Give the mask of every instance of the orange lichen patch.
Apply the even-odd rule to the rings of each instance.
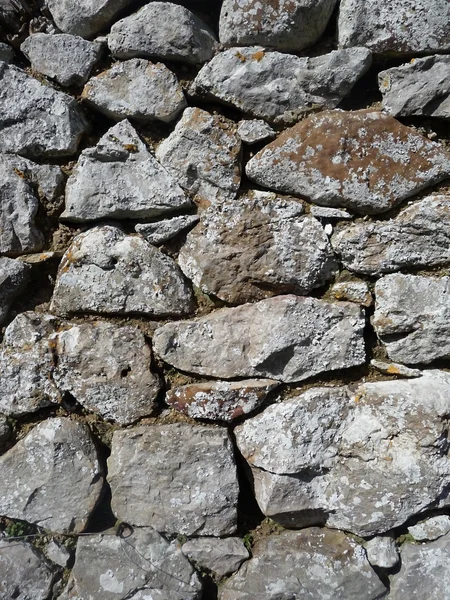
[[[15,174],[19,176],[20,178],[25,179],[26,179],[26,174],[22,171],[17,168],[14,168],[14,170]]]
[[[395,366],[393,365],[389,365],[386,370],[387,373],[394,375],[399,375],[400,373],[399,369]]]
[[[251,58],[259,62],[264,58],[265,54],[265,52],[263,51],[258,51],[253,54],[252,54]]]
[[[138,152],[138,149],[136,145],[131,143],[129,144],[124,144],[124,148],[129,152],[131,153],[135,153]]]
[[[237,51],[235,54],[236,57],[242,62],[246,62],[246,58],[241,52]]]

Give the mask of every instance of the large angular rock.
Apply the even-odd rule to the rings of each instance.
[[[15,260],[4,257],[0,259],[0,324],[5,320],[10,306],[12,302],[24,289],[29,279],[31,270],[30,266]]]
[[[189,314],[193,309],[194,303],[192,291],[177,264],[170,258],[138,236],[127,235],[116,227],[111,226],[95,227],[77,236],[63,257],[59,268],[51,306],[51,311],[62,315],[79,312],[89,312],[119,314],[136,313],[156,316]]]
[[[0,62],[0,143],[3,152],[13,152],[32,158],[58,157],[74,154],[82,136],[89,128],[82,111],[75,100],[69,96],[42,84],[15,66]]]
[[[219,579],[226,575],[237,571],[241,564],[250,557],[249,553],[241,539],[233,537],[222,539],[200,537],[187,541],[182,547],[182,552],[198,565],[214,572]]]
[[[393,55],[444,52],[450,50],[450,6],[447,0],[418,0],[412,4],[409,0],[399,0],[395,2],[388,0],[366,0],[362,3],[358,0],[341,0],[338,23],[338,40],[340,47],[365,46],[375,53]]]
[[[344,266],[351,271],[363,274],[374,275],[423,266],[430,267],[450,263],[450,196],[434,195],[412,203],[400,211],[397,216],[389,220],[373,221],[362,220],[354,223],[338,225],[331,241],[333,248],[340,257]]]
[[[249,115],[277,123],[292,123],[297,121],[302,114],[311,110],[336,107],[349,92],[357,80],[369,69],[372,60],[370,52],[364,48],[334,51],[326,55],[309,58],[269,51],[258,46],[247,48],[241,47],[227,50],[217,55],[201,69],[190,89],[191,94],[231,105]]]
[[[214,116],[207,112],[198,108],[187,108],[184,112],[173,133],[161,143],[156,152],[156,156],[161,163],[186,191],[197,197],[198,201],[205,200],[210,203],[216,199],[234,198],[239,188],[241,171],[241,141],[232,122],[219,116]]]
[[[28,521],[54,532],[82,532],[86,526],[89,517],[99,500],[103,485],[103,469],[93,440],[88,427],[78,422],[65,418],[53,418],[40,423],[12,448],[0,457],[0,466],[2,474],[0,486],[0,513],[10,518]]]
[[[132,59],[127,61],[115,63],[110,69],[90,79],[86,84],[82,93],[82,97],[89,105],[113,120],[119,120],[131,118],[141,122],[161,121],[166,122],[173,121],[186,106],[186,101],[181,87],[175,75],[162,63],[152,63],[143,59]]]
[[[264,538],[254,546],[252,559],[244,564],[241,569],[221,586],[219,593],[219,600],[253,600],[257,598],[268,600],[290,600],[296,598],[315,598],[323,600],[377,600],[385,596],[387,590],[369,564],[362,546],[342,532],[315,528],[311,528],[300,531],[284,531],[279,534]]]
[[[315,115],[287,130],[257,154],[247,163],[246,172],[251,181],[274,190],[304,196],[312,202],[323,206],[346,207],[363,214],[372,214],[384,212],[423,189],[450,176],[450,156],[441,145],[431,141],[387,115],[371,109],[351,112],[328,111]]]
[[[236,528],[238,485],[231,441],[225,429],[179,424],[136,427],[137,428],[114,432],[108,467],[108,478],[112,493],[112,508],[117,517],[137,526],[153,526],[157,531],[192,535],[206,535],[221,536],[234,533]]]
[[[130,4],[130,0],[45,0],[46,5],[52,16],[58,28],[63,32],[89,38],[109,25],[114,19],[116,15]]]
[[[108,45],[112,55],[122,59],[138,57],[176,61],[191,64],[204,63],[212,58],[218,45],[213,32],[205,23],[186,8],[169,2],[151,2],[143,7],[136,13],[119,21],[114,24],[108,37]]]
[[[65,209],[60,219],[76,222],[81,222],[107,218],[148,218],[158,216],[172,211],[185,209],[191,206],[191,202],[176,182],[149,152],[137,133],[128,121],[124,120],[108,130],[95,147],[83,151],[74,170],[67,183]]]
[[[288,295],[273,298],[235,308],[220,309],[207,316],[188,321],[169,323],[157,329],[153,339],[154,350],[165,361],[181,370],[219,378],[254,377],[266,377],[289,383],[302,380],[322,372],[354,366],[364,363],[365,353],[363,336],[364,318],[359,306],[347,303],[329,303],[312,298]]]
[[[391,274],[378,280],[375,287],[376,304],[372,323],[379,338],[385,345],[390,360],[408,364],[429,363],[439,358],[448,358],[450,354],[450,323],[449,319],[450,305],[449,289],[450,283],[448,276],[439,278],[399,274]]]
[[[311,216],[301,216],[304,211],[303,203],[278,197],[274,194],[254,191],[237,200],[214,205],[202,214],[200,224],[189,233],[179,255],[179,264],[184,273],[202,290],[230,303],[237,304],[258,300],[282,293],[308,294],[312,290],[332,278],[337,266],[328,238],[319,222]]]
[[[306,0],[282,0],[263,2],[256,0],[224,0],[221,11],[219,26],[219,36],[222,44],[233,46],[258,44],[279,50],[296,52],[316,42],[324,32],[337,0],[320,0],[313,2]]]

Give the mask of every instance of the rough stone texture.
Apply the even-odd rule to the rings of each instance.
[[[200,224],[189,233],[179,255],[179,264],[184,273],[200,289],[230,303],[237,304],[258,300],[282,293],[306,294],[328,281],[338,268],[327,236],[319,222],[311,216],[301,216],[304,211],[303,205],[294,200],[279,198],[276,194],[254,191],[237,200],[214,205],[201,214]]]
[[[166,403],[177,410],[193,418],[219,420],[228,422],[247,414],[260,406],[270,392],[278,386],[279,382],[269,379],[250,379],[237,382],[222,381],[193,384],[173,388],[166,393]]]
[[[331,242],[336,253],[339,254],[344,267],[354,272],[369,275],[378,275],[399,270],[423,266],[430,267],[450,263],[450,196],[434,195],[412,203],[404,208],[393,219],[378,221],[358,221],[354,223],[338,225]]]
[[[364,46],[378,54],[387,54],[392,55],[443,52],[450,49],[450,6],[447,0],[418,0],[413,3],[409,0],[399,0],[395,2],[388,0],[366,0],[362,3],[358,0],[341,0],[338,23],[338,42],[341,47]]]
[[[52,312],[63,315],[68,313],[85,312],[110,313],[115,314],[138,313],[157,316],[189,314],[193,309],[193,294],[177,264],[170,258],[138,236],[127,235],[115,226],[95,227],[77,236],[64,255],[59,268],[51,306]]]
[[[143,7],[136,13],[119,21],[114,24],[108,37],[108,45],[112,55],[122,59],[135,57],[154,58],[191,64],[204,63],[212,58],[218,46],[214,33],[205,23],[186,8],[169,2],[151,2]]]
[[[11,438],[13,432],[12,427],[10,422],[6,416],[0,414],[0,444],[3,444]]]
[[[448,293],[450,284],[448,276],[439,278],[397,274],[391,274],[378,280],[375,287],[376,305],[372,323],[379,338],[385,344],[389,359],[408,364],[429,363],[438,358],[448,358],[450,354],[449,320],[450,298]]]
[[[368,285],[365,281],[348,281],[344,282],[339,282],[333,285],[330,291],[337,300],[353,302],[369,308],[373,303],[373,298],[370,292]]]
[[[369,562],[374,566],[386,569],[391,569],[399,562],[399,554],[394,539],[389,536],[380,536],[373,538],[369,541],[365,543],[365,548]]]
[[[220,309],[210,315],[192,320],[169,323],[157,329],[153,337],[154,351],[165,361],[179,369],[208,376],[228,378],[241,377],[267,377],[286,382],[300,381],[321,372],[364,364],[365,358],[363,334],[364,320],[361,309],[357,305],[346,303],[329,303],[312,298],[290,295],[273,298],[235,308]]]
[[[244,113],[276,123],[294,123],[306,111],[336,107],[349,92],[358,79],[369,69],[372,60],[370,52],[364,48],[334,51],[326,55],[309,58],[267,51],[257,45],[249,48],[240,47],[227,50],[217,55],[200,70],[190,89],[191,94],[212,99],[235,107]]]
[[[234,533],[236,528],[238,485],[231,441],[226,430],[185,424],[170,424],[138,427],[114,432],[108,467],[108,478],[112,493],[112,508],[117,517],[137,526],[152,526],[158,531],[191,535],[206,535],[221,536]]]
[[[16,67],[5,63],[0,63],[0,141],[2,152],[14,152],[32,158],[60,157],[74,154],[82,136],[88,129],[87,122],[75,99],[49,86],[45,86]]]
[[[183,215],[151,223],[139,224],[135,226],[135,231],[141,235],[151,244],[156,245],[160,245],[172,239],[182,232],[199,222],[199,216],[195,215]]]
[[[408,527],[408,532],[419,542],[437,539],[449,533],[450,531],[450,517],[446,515],[440,515],[435,517],[432,517],[413,526]]]
[[[241,120],[238,124],[237,133],[245,144],[251,145],[275,138],[276,134],[275,130],[263,120],[259,119],[254,119],[252,120]]]
[[[52,539],[45,547],[45,553],[48,559],[52,561],[53,563],[66,568],[72,554],[63,544]]]
[[[315,528],[310,528],[299,532],[287,531],[260,540],[253,549],[253,558],[248,562],[220,588],[219,600],[288,600],[296,598],[315,598],[323,600],[375,600],[384,597],[387,590],[368,563],[364,550],[359,544],[341,532]]]
[[[365,214],[380,213],[388,210],[406,198],[450,175],[450,156],[442,146],[427,139],[412,129],[401,124],[392,117],[371,109],[350,112],[327,111],[314,115],[285,131],[247,163],[246,172],[251,181],[274,190],[304,196],[313,203],[326,206],[350,208],[356,212]]]
[[[379,371],[386,374],[391,375],[395,375],[401,377],[413,378],[422,376],[422,371],[419,369],[413,369],[405,366],[399,363],[385,362],[374,359],[372,359],[369,364]]]
[[[149,218],[173,211],[191,207],[191,202],[176,182],[149,152],[137,133],[128,121],[124,120],[108,130],[95,147],[89,148],[83,151],[73,172],[67,181],[65,207],[60,219],[76,222],[81,222],[107,218]]]
[[[235,198],[240,184],[241,167],[240,163],[241,153],[241,141],[232,122],[222,117],[216,116],[198,108],[187,108],[172,134],[161,143],[156,152],[157,159],[179,183],[184,189],[201,200],[211,202],[216,199]]]
[[[14,59],[14,51],[8,44],[2,43],[0,41],[0,61],[2,61],[6,63],[11,63]]]
[[[297,52],[315,43],[324,32],[336,4],[336,0],[320,0],[312,2],[308,0],[271,0],[264,2],[256,0],[225,0],[222,6],[219,25],[219,35],[221,43],[230,46],[259,44],[280,50]]]
[[[47,600],[52,589],[53,580],[55,575],[45,558],[32,544],[21,541],[8,541],[0,538],[0,597],[4,599],[29,600]]]
[[[0,513],[8,517],[28,521],[54,532],[82,532],[86,526],[89,517],[99,500],[103,485],[102,467],[88,426],[65,418],[53,418],[40,423],[7,452],[0,457],[0,467],[2,474],[0,486]]]
[[[182,546],[182,552],[198,565],[207,569],[215,573],[219,579],[238,570],[241,564],[250,557],[249,553],[241,539],[232,537],[223,539],[211,538],[205,538],[203,537],[190,540]]]
[[[113,21],[116,15],[130,4],[130,0],[45,0],[47,6],[58,28],[63,32],[88,38],[92,36],[106,27]]]
[[[4,257],[0,259],[0,324],[5,320],[10,306],[12,302],[25,288],[30,276],[31,267],[21,262]]]
[[[81,96],[89,105],[113,120],[119,120],[129,118],[142,122],[162,121],[167,122],[174,121],[187,104],[181,87],[175,75],[163,63],[152,63],[143,59],[133,59],[115,64],[109,69],[91,79],[86,83]]]
[[[353,218],[352,214],[345,210],[341,209],[320,206],[312,205],[310,208],[310,214],[318,219],[325,221],[329,221],[350,220]]]

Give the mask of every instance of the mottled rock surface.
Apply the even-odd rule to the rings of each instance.
[[[240,538],[233,537],[222,539],[201,537],[190,540],[182,545],[182,552],[198,565],[207,569],[215,573],[218,578],[222,578],[226,575],[237,571],[241,564],[251,556]]]
[[[251,145],[275,138],[276,134],[275,130],[262,119],[252,119],[250,120],[241,120],[238,124],[237,133],[245,144]]]
[[[1,256],[0,261],[0,324],[4,321],[7,315],[10,306],[12,302],[25,288],[30,276],[31,268],[27,265],[21,262]]]
[[[59,29],[64,32],[88,38],[105,28],[109,24],[111,23],[117,14],[129,5],[129,0],[45,0],[46,5]]]
[[[135,231],[141,235],[151,244],[156,245],[160,245],[174,238],[180,233],[193,226],[199,221],[199,216],[195,215],[183,215],[163,220],[150,223],[137,224],[135,227]]]
[[[422,376],[422,372],[420,369],[416,369],[408,367],[399,363],[387,362],[373,359],[370,361],[371,367],[372,366],[380,372],[390,375],[396,375],[400,377],[414,378]]]
[[[368,559],[371,565],[385,569],[391,569],[399,562],[399,554],[394,539],[389,536],[379,536],[373,538],[364,544]]]
[[[450,531],[450,517],[446,515],[437,515],[439,516],[432,517],[415,525],[408,527],[408,533],[412,535],[416,541],[423,542],[421,541],[435,540],[449,533]]]
[[[336,299],[342,301],[348,301],[356,303],[366,307],[373,305],[373,298],[368,285],[366,282],[361,280],[362,281],[351,281],[339,282],[333,285],[331,289],[331,292]]]

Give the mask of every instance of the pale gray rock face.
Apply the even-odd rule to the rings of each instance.
[[[362,3],[358,0],[341,0],[338,23],[338,40],[340,47],[365,46],[375,53],[380,54],[410,54],[444,52],[450,48],[450,6],[447,0],[419,0],[412,4],[409,0],[399,0],[395,2],[388,0],[366,0]]]
[[[48,559],[52,561],[53,563],[66,568],[69,561],[71,557],[71,553],[63,544],[52,539],[45,548],[45,553]]]
[[[184,424],[170,424],[138,427],[114,433],[108,467],[108,478],[112,493],[112,508],[117,517],[137,526],[152,526],[158,531],[191,535],[222,536],[232,534],[236,531],[237,501],[239,490],[231,440],[224,429]]]
[[[129,0],[46,0],[46,4],[58,28],[63,32],[88,38],[92,36],[108,26],[114,19],[117,14],[129,5]]]
[[[94,228],[77,236],[63,257],[59,268],[51,306],[53,312],[63,315],[70,313],[85,312],[119,314],[136,313],[156,316],[189,314],[193,310],[194,302],[192,291],[175,261],[152,246],[139,236],[124,234],[118,227],[104,226]]]
[[[406,364],[429,363],[439,358],[448,358],[450,354],[449,322],[450,300],[448,292],[450,284],[448,276],[439,278],[397,274],[391,274],[378,280],[375,287],[376,304],[372,323],[379,338],[383,343],[391,360]]]
[[[215,311],[210,315],[192,320],[169,323],[157,329],[153,338],[154,350],[163,360],[181,370],[219,378],[252,377],[266,377],[289,383],[303,380],[321,372],[350,367],[365,363],[365,352],[363,336],[364,318],[360,307],[349,303],[328,303],[311,297],[281,296],[234,308],[226,308]]]
[[[408,527],[408,532],[419,542],[437,539],[449,533],[450,531],[450,517],[446,515],[440,515],[435,517],[432,517],[413,526]]]
[[[368,285],[365,281],[348,281],[344,282],[339,282],[333,285],[330,291],[337,300],[353,302],[361,305],[365,307],[370,307],[373,303],[373,298],[370,292]]]
[[[258,153],[247,163],[246,172],[250,180],[264,187],[305,197],[312,202],[324,206],[349,208],[361,214],[372,214],[384,212],[425,188],[450,176],[450,156],[441,145],[431,141],[410,128],[401,124],[392,117],[371,109],[350,112],[337,111],[327,111],[314,115],[285,131],[275,140]]]
[[[143,59],[132,59],[127,61],[115,63],[110,69],[90,79],[86,84],[83,90],[82,97],[88,105],[114,120],[120,120],[130,118],[142,122],[162,121],[167,123],[173,121],[186,106],[186,101],[181,87],[175,75],[162,63],[152,63]]]
[[[0,142],[3,152],[13,152],[32,158],[60,157],[74,154],[82,136],[89,128],[83,113],[75,99],[39,82],[15,66],[0,63]]]
[[[318,219],[326,221],[352,220],[353,215],[344,209],[340,209],[313,205],[310,208],[310,214]]]
[[[237,133],[245,144],[251,145],[275,138],[276,134],[275,130],[262,119],[255,119],[251,120],[243,120],[238,123]]]
[[[229,49],[217,55],[201,69],[190,89],[191,94],[231,105],[248,115],[277,123],[294,123],[306,111],[336,107],[349,92],[358,79],[370,68],[372,60],[370,51],[364,48],[334,51],[325,55],[310,58],[268,51],[258,45],[248,48],[243,47]]]
[[[320,0],[312,2],[308,0],[271,0],[263,2],[256,0],[225,0],[222,5],[219,26],[219,35],[221,43],[229,46],[250,45],[258,44],[279,50],[296,52],[316,42],[324,32],[337,0]]]
[[[399,554],[394,539],[389,536],[380,536],[373,538],[369,541],[365,543],[365,548],[369,562],[373,566],[374,566],[386,569],[391,569],[399,562]]]
[[[358,221],[354,223],[338,225],[331,241],[334,250],[340,257],[345,268],[354,272],[369,275],[378,275],[399,270],[424,266],[429,267],[447,264],[450,262],[450,196],[434,195],[412,203],[405,207],[392,219],[380,221]]]
[[[315,528],[310,528],[300,531],[284,531],[280,534],[264,538],[254,546],[252,559],[245,563],[241,569],[221,586],[219,593],[219,600],[253,600],[257,598],[264,600],[291,600],[295,598],[315,598],[323,600],[375,600],[384,597],[387,590],[368,563],[363,547],[342,532]]]
[[[82,532],[86,526],[89,517],[99,500],[103,485],[103,471],[93,439],[87,426],[67,418],[53,418],[40,423],[13,447],[0,457],[0,464],[2,479],[0,485],[0,513],[10,518],[25,520],[55,532]]]
[[[278,197],[272,193],[254,191],[237,200],[215,204],[201,214],[200,223],[187,236],[178,258],[181,269],[203,292],[213,294],[219,298],[233,304],[240,304],[265,298],[284,293],[306,294],[328,281],[338,268],[327,236],[319,222],[311,216],[302,216],[304,206],[296,201]]]
[[[269,393],[279,386],[279,382],[269,379],[250,379],[237,382],[217,381],[186,385],[169,390],[166,394],[165,402],[170,406],[192,418],[218,420],[230,422],[234,419],[249,413],[261,405]]]
[[[396,375],[400,377],[405,377],[409,378],[422,377],[423,371],[419,369],[415,369],[407,367],[399,363],[386,362],[373,359],[369,362],[374,368],[383,373],[390,375]]]
[[[4,43],[0,43],[0,61],[6,62],[7,63],[11,63],[14,59],[14,50],[8,44]]]
[[[12,302],[25,288],[30,276],[31,267],[21,262],[0,256],[0,324],[5,320],[10,306]]]
[[[182,546],[182,552],[198,565],[214,572],[219,579],[238,570],[241,564],[250,557],[249,553],[241,539],[232,537],[223,539],[210,538],[203,537],[190,540]]]
[[[236,132],[234,123],[222,117],[216,116],[198,108],[187,108],[184,112],[173,133],[160,144],[156,151],[156,157],[181,186],[200,201],[212,202],[217,199],[234,198],[239,188],[241,177],[241,141]]]
[[[147,240],[151,244],[156,245],[160,245],[172,239],[182,232],[196,224],[199,220],[199,216],[195,215],[184,215],[151,223],[139,224],[135,226],[135,231]]]
[[[75,563],[66,588],[58,600],[182,600],[201,600],[201,584],[193,568],[175,543],[170,544],[151,527],[144,528],[133,528],[133,532],[125,538],[106,534],[80,538],[77,545]]]
[[[191,64],[204,63],[212,58],[218,46],[214,33],[205,23],[186,8],[169,2],[151,2],[143,7],[136,13],[119,21],[114,24],[108,37],[108,45],[112,55],[122,59],[138,57],[176,61]]]
[[[148,150],[135,130],[128,121],[124,120],[108,130],[95,147],[89,148],[83,151],[74,170],[67,183],[66,190],[66,205],[60,219],[75,222],[82,222],[106,218],[149,218],[191,207],[191,202],[177,183]]]
[[[10,541],[0,539],[0,597],[5,599],[28,600],[47,600],[50,596],[55,575],[45,558],[32,544],[21,541]]]

